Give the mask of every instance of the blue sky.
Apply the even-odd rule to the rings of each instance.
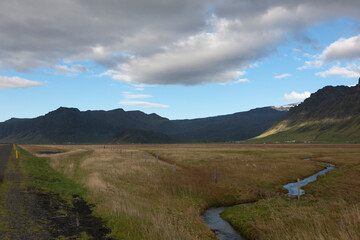
[[[295,1],[273,1],[244,1],[240,4],[235,1],[170,1],[166,4],[161,1],[128,1],[93,3],[85,1],[56,1],[57,7],[47,5],[44,1],[36,0],[31,6],[24,0],[16,5],[10,2],[0,3],[2,20],[0,42],[0,122],[14,117],[27,118],[40,116],[61,106],[78,108],[82,110],[111,110],[117,108],[155,113],[170,119],[186,119],[228,114],[266,106],[278,106],[302,101],[312,93],[327,85],[355,85],[360,77],[360,21],[356,10],[360,7],[357,1]]]

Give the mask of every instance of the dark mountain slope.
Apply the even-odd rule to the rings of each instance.
[[[81,112],[77,109],[73,108],[64,108],[62,107],[41,117],[30,119],[12,119],[0,124],[0,141],[5,142],[36,143],[65,143],[69,142],[76,143],[95,143],[106,142],[113,138],[115,134],[130,128],[135,128],[150,129],[157,125],[169,120],[161,117],[155,114],[148,115],[139,111],[126,112],[122,109],[118,109],[110,111],[91,111]]]
[[[324,119],[326,118],[341,119],[345,118],[349,116],[353,116],[360,113],[360,103],[359,92],[357,91],[357,87],[353,87],[339,86],[337,87],[327,86],[313,94],[301,104],[294,108],[290,109],[287,119],[295,122],[300,121],[312,119]]]
[[[339,86],[337,87],[326,87],[313,94],[300,105],[291,109],[286,117],[280,122],[261,135],[250,141],[253,142],[285,142],[289,141],[302,142],[337,143],[360,143],[360,83],[354,87]]]
[[[233,141],[241,140],[253,137],[260,134],[273,123],[280,120],[285,116],[286,112],[276,110],[270,107],[251,110],[250,111],[214,117],[189,120],[178,120],[172,121],[154,114],[148,114],[138,111],[132,111],[126,112],[122,109],[118,109],[110,111],[88,111],[82,112],[74,108],[66,108],[62,107],[47,114],[33,119],[11,119],[0,124],[0,142],[33,143],[104,143],[113,141],[124,142],[150,143],[167,142],[210,142]]]
[[[171,143],[175,142],[175,139],[165,134],[148,130],[134,129],[128,129],[118,134],[112,139],[111,143],[154,143],[158,144],[163,143]]]
[[[259,108],[244,112],[221,116],[188,120],[176,120],[164,123],[159,130],[184,142],[215,142],[234,141],[238,141],[250,138],[262,133],[267,129],[275,122],[283,118],[288,113],[285,111],[279,111],[270,107],[266,107],[264,108]]]

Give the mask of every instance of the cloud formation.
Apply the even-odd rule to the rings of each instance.
[[[328,70],[316,73],[316,75],[324,78],[328,76],[335,76],[347,78],[356,78],[360,76],[360,67],[352,65],[349,65],[345,67],[338,66],[334,66],[329,69]]]
[[[305,61],[304,65],[298,68],[298,70],[329,67],[330,65],[330,68],[324,71],[318,72],[315,75],[325,78],[329,76],[336,76],[346,78],[356,78],[360,76],[360,68],[359,64],[360,56],[360,35],[348,38],[341,38],[327,46],[321,53],[315,56],[310,56],[315,59],[309,61]],[[345,64],[345,66],[341,66]]]
[[[134,94],[126,92],[125,91],[124,96],[125,98],[130,99],[138,99],[151,98],[152,96],[153,95],[143,94]]]
[[[341,38],[328,46],[323,52],[321,55],[321,59],[322,59],[324,63],[330,63],[335,61],[360,59],[360,35],[348,38]]]
[[[26,88],[39,86],[43,83],[40,82],[29,80],[18,77],[14,77],[0,76],[0,89],[20,88]]]
[[[310,97],[311,93],[306,91],[303,93],[297,93],[294,91],[293,91],[289,94],[285,93],[284,96],[285,99],[290,100],[303,100],[309,97]]]
[[[283,73],[285,74],[278,75],[273,78],[278,79],[280,79],[290,77],[293,75],[288,73]]]
[[[131,99],[141,99],[154,97],[152,95],[144,94],[134,94],[131,92],[123,92],[123,94],[124,100],[120,101],[119,104],[129,106],[134,106],[144,108],[166,108],[170,106],[162,104],[148,102],[146,101],[135,101]]]
[[[57,74],[63,74],[67,76],[75,76],[80,73],[91,72],[88,69],[83,66],[79,64],[77,64],[70,67],[66,65],[57,65],[53,68],[55,69]]]
[[[169,106],[167,105],[154,103],[142,101],[135,101],[123,100],[125,101],[120,101],[119,104],[124,105],[130,106],[134,106],[144,108],[166,108]]]
[[[277,47],[286,41],[287,37],[293,35],[301,39],[302,30],[321,21],[343,17],[359,18],[360,1],[356,0],[315,0],[292,1],[276,0],[272,1],[264,0],[179,0],[141,0],[98,1],[90,0],[54,0],[50,2],[45,0],[20,1],[0,1],[0,67],[4,69],[14,69],[18,71],[30,71],[42,67],[55,68],[59,73],[68,75],[77,74],[79,69],[60,64],[64,62],[71,63],[85,61],[91,61],[100,66],[105,67],[107,75],[115,79],[133,84],[192,85],[211,83],[223,83],[239,80],[243,70],[248,68],[253,63],[276,51]],[[338,57],[336,44],[328,49],[325,59],[331,60]],[[358,38],[341,40],[347,45],[358,44]],[[341,56],[352,57],[351,51],[344,51]]]

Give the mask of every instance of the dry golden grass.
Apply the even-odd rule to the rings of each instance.
[[[312,174],[322,169],[323,165],[313,161],[304,161],[303,158],[313,158],[317,161],[327,161],[343,167],[360,163],[360,147],[355,145],[283,145],[266,145],[202,144],[180,145],[116,145],[110,146],[90,145],[22,146],[30,152],[64,150],[64,154],[48,155],[52,167],[78,182],[82,183],[89,189],[88,200],[96,204],[95,212],[105,218],[112,230],[114,236],[120,239],[215,239],[215,235],[202,223],[201,214],[208,206],[233,204],[277,196],[283,196],[285,192],[281,185]],[[272,238],[313,239],[323,231],[328,231],[324,226],[328,221],[321,221],[321,210],[313,226],[300,223],[314,217],[311,213],[311,203],[301,218],[296,229],[286,222],[293,222],[291,212],[299,210],[296,206],[284,205],[278,210],[281,214],[272,216],[274,227],[259,219],[253,219],[249,226],[254,237],[267,239]],[[358,222],[358,215],[352,213],[359,211],[359,206],[348,203],[342,211],[338,211],[337,217],[343,220],[345,229],[353,229],[354,222]],[[263,203],[269,214],[273,206],[278,206],[280,201],[289,201],[282,197],[277,197]],[[214,183],[214,168],[218,172],[218,184]],[[315,195],[303,202],[311,202],[320,197]],[[305,189],[310,193],[318,191],[315,185],[314,189]],[[337,195],[347,195],[345,190],[339,191]],[[346,183],[347,179],[335,178]],[[177,170],[174,174],[174,162],[177,166]],[[339,236],[351,231],[345,230]],[[160,160],[156,163],[157,153]],[[274,232],[270,228],[280,229]],[[353,180],[356,185],[358,180]]]

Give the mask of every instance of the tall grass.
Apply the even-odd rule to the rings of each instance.
[[[352,230],[351,234],[357,234],[354,227],[357,223],[356,216],[349,213],[359,209],[352,197],[345,201],[346,192],[338,191],[335,203],[326,201],[321,198],[333,198],[332,188],[327,195],[316,195],[317,189],[329,183],[320,181],[312,188],[306,188],[307,195],[300,201],[290,200],[283,196],[285,192],[281,185],[312,174],[322,169],[323,165],[314,161],[304,161],[303,158],[313,158],[318,161],[332,162],[343,169],[358,165],[360,150],[359,146],[295,145],[235,145],[217,144],[195,145],[141,145],[87,146],[24,146],[30,151],[61,149],[66,152],[50,157],[50,166],[76,182],[87,187],[86,199],[96,204],[95,213],[106,220],[108,225],[112,230],[113,237],[120,239],[215,239],[215,235],[202,223],[201,214],[208,206],[228,205],[267,198],[251,206],[238,208],[231,212],[234,217],[228,217],[234,225],[246,232],[248,236],[259,239],[311,239],[323,232],[331,232],[325,237],[336,236],[324,225],[339,224],[333,219],[343,219],[344,228]],[[334,216],[328,220],[320,221],[336,204],[345,207],[333,212]],[[337,181],[348,174],[339,175],[339,171],[333,173],[333,178],[325,181]],[[218,184],[214,183],[214,168],[218,174]],[[156,154],[161,160],[156,164]],[[177,166],[177,170],[174,174],[174,162]],[[354,173],[353,179],[360,179]]]

